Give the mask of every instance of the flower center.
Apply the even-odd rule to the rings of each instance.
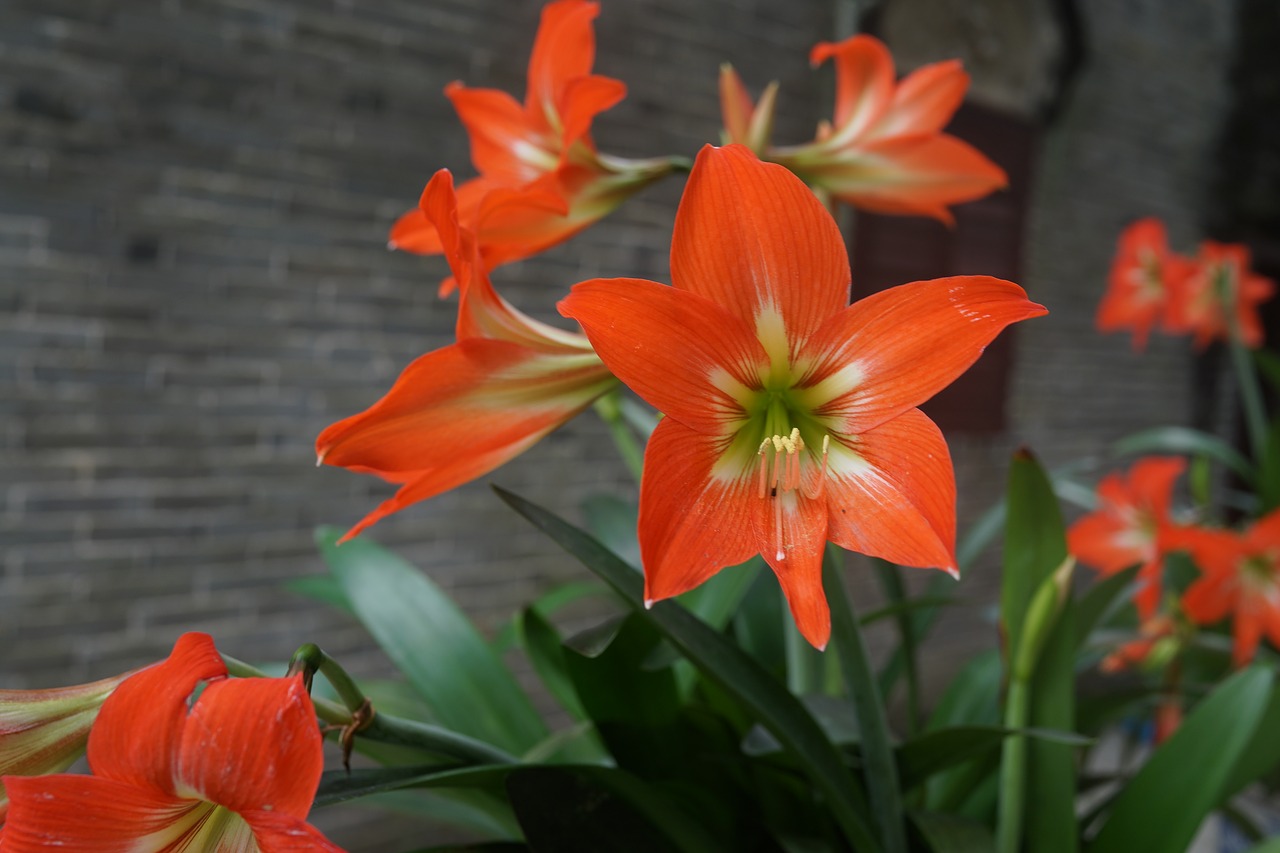
[[[803,488],[803,468],[806,446],[798,428],[792,428],[787,435],[775,434],[764,439],[759,446],[758,497],[773,501],[775,527],[776,559],[785,560],[785,550],[783,546],[783,504],[781,497],[789,493],[797,492],[810,499],[815,499],[824,495],[830,440],[829,435],[824,435],[822,443],[822,469],[811,489]]]

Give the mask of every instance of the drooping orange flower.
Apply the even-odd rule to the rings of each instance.
[[[1194,334],[1194,344],[1199,349],[1203,349],[1213,340],[1226,340],[1237,334],[1244,345],[1255,349],[1263,343],[1263,330],[1258,314],[1258,305],[1270,298],[1276,289],[1273,281],[1250,271],[1250,251],[1243,245],[1206,241],[1201,244],[1198,258],[1183,266],[1169,310],[1169,325],[1172,332]]]
[[[529,65],[527,94],[523,106],[505,91],[466,87],[454,81],[445,90],[470,136],[472,162],[481,175],[457,188],[460,219],[477,237],[481,260],[487,269],[540,252],[562,242],[614,210],[625,198],[672,170],[670,159],[632,160],[599,154],[588,133],[595,116],[622,101],[627,89],[621,81],[591,73],[595,51],[593,22],[599,11],[598,3],[585,0],[558,0],[544,7]],[[404,213],[390,232],[391,247],[424,254],[443,253],[441,237],[421,208]],[[453,291],[453,280],[445,280],[441,296]]]
[[[1127,328],[1133,331],[1133,348],[1139,351],[1145,348],[1151,329],[1159,322],[1167,324],[1176,289],[1186,274],[1188,260],[1169,251],[1165,226],[1160,220],[1148,217],[1134,222],[1122,232],[1109,275],[1107,291],[1099,305],[1096,320],[1097,329],[1105,333]]]
[[[1137,577],[1140,584],[1134,602],[1142,619],[1152,618],[1161,598],[1163,562],[1166,551],[1164,544],[1172,525],[1170,513],[1174,483],[1186,468],[1186,460],[1179,457],[1148,457],[1136,462],[1126,476],[1116,473],[1110,474],[1098,484],[1099,508],[1075,521],[1068,532],[1068,548],[1080,562],[1091,566],[1104,575],[1114,574],[1135,565],[1141,565]]]
[[[820,573],[825,541],[902,564],[955,571],[955,483],[947,446],[935,424],[915,407],[963,373],[1005,325],[1047,313],[1013,283],[986,277],[958,277],[903,285],[849,305],[850,268],[840,232],[825,208],[803,183],[778,165],[762,163],[744,146],[702,149],[677,212],[671,255],[673,287],[638,279],[598,279],[577,284],[560,306],[562,313],[579,321],[605,364],[638,394],[666,414],[648,443],[641,488],[639,533],[648,601],[669,598],[701,584],[721,569],[760,553],[776,573],[801,633],[815,646],[825,646],[831,626]]]
[[[950,224],[953,220],[948,206],[980,198],[1007,185],[1005,172],[970,145],[942,131],[962,101],[970,79],[957,60],[934,63],[918,69],[896,84],[893,60],[885,45],[870,35],[858,35],[837,43],[819,43],[810,53],[814,66],[834,57],[836,68],[836,102],[833,122],[808,144],[769,150],[766,158],[785,165],[811,185],[842,201],[873,212],[930,216]]]
[[[494,291],[479,255],[476,236],[461,225],[451,174],[441,169],[424,190],[422,207],[440,237],[455,278],[461,287],[455,343],[422,356],[406,368],[386,395],[365,411],[330,425],[318,436],[316,446],[319,462],[377,475],[401,486],[398,492],[353,527],[343,539],[350,538],[385,516],[481,476],[519,455],[618,384],[584,337],[549,326],[524,315]]]
[[[1207,625],[1231,616],[1233,623],[1233,663],[1241,667],[1253,658],[1261,638],[1265,634],[1276,648],[1280,648],[1280,510],[1276,510],[1256,522],[1242,533],[1204,528],[1186,528],[1178,533],[1176,545],[1188,550],[1202,574],[1187,590],[1182,601],[1185,612],[1195,623]]]
[[[90,730],[104,701],[129,674],[123,674],[91,683],[61,688],[29,690],[0,690],[0,776],[36,776],[64,771],[84,753]],[[4,785],[0,780],[0,825],[4,822],[8,801]]]
[[[312,704],[300,676],[289,678],[231,679],[209,636],[189,633],[180,638],[168,660],[128,677],[105,702],[88,738],[88,758],[93,775],[8,776],[4,780],[12,801],[0,846],[3,853],[56,850],[95,853],[159,853],[180,850],[219,851],[223,853],[301,850],[342,852],[305,821],[323,770],[322,741]]]

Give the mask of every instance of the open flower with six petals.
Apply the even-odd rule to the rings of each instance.
[[[1182,599],[1183,607],[1189,618],[1201,625],[1209,625],[1230,616],[1233,624],[1233,663],[1240,667],[1252,660],[1263,634],[1267,636],[1275,647],[1280,649],[1280,509],[1263,517],[1243,532],[1195,527],[1180,530],[1171,546],[1187,549],[1201,572],[1201,576],[1188,587]]]
[[[1198,257],[1182,266],[1168,316],[1170,330],[1177,333],[1193,333],[1196,348],[1203,349],[1214,340],[1225,340],[1237,337],[1248,348],[1258,348],[1263,342],[1263,330],[1257,306],[1270,298],[1276,289],[1273,281],[1253,272],[1250,267],[1250,252],[1245,245],[1204,241],[1200,247]]]
[[[703,148],[678,209],[671,253],[673,287],[637,279],[598,279],[577,284],[560,306],[562,313],[579,321],[604,363],[639,395],[666,414],[648,443],[641,489],[639,534],[648,600],[665,599],[695,587],[723,568],[761,553],[777,575],[802,634],[817,647],[825,646],[831,625],[821,580],[821,554],[826,541],[902,564],[955,571],[955,486],[948,448],[938,428],[916,407],[962,373],[1006,325],[1046,313],[1015,284],[987,277],[967,276],[903,285],[848,305],[850,270],[842,238],[830,215],[804,184],[778,165],[762,163],[745,147]]]
[[[1099,508],[1075,521],[1068,532],[1068,548],[1080,562],[1095,568],[1104,575],[1111,575],[1135,565],[1140,566],[1137,576],[1140,585],[1135,595],[1135,603],[1142,619],[1147,620],[1155,614],[1161,597],[1163,565],[1169,531],[1173,529],[1170,513],[1174,483],[1187,467],[1185,459],[1178,457],[1148,457],[1136,462],[1126,476],[1116,473],[1109,475],[1098,484]]]
[[[155,853],[177,850],[216,850],[225,853],[300,850],[342,852],[306,822],[323,768],[322,739],[311,701],[299,675],[291,678],[231,679],[209,636],[188,633],[179,639],[169,659],[127,678],[105,702],[88,738],[88,758],[93,775],[8,776],[4,779],[12,804],[0,843],[2,853],[55,849],[92,853]]]
[[[1144,349],[1151,330],[1158,322],[1168,326],[1168,315],[1175,297],[1178,284],[1186,274],[1188,260],[1170,251],[1165,226],[1160,220],[1150,217],[1135,221],[1122,232],[1108,278],[1108,289],[1099,305],[1096,318],[1096,328],[1103,333],[1127,328],[1133,330],[1133,348],[1140,351]]]
[[[480,176],[459,186],[457,193],[460,219],[477,237],[481,260],[487,269],[540,252],[569,238],[615,209],[626,197],[668,173],[672,167],[671,159],[633,160],[599,154],[588,132],[595,116],[622,101],[627,87],[620,81],[591,73],[595,51],[593,22],[599,11],[598,3],[581,0],[557,0],[544,7],[529,65],[527,94],[523,105],[506,92],[451,83],[445,90],[470,136],[472,161]],[[445,252],[441,236],[422,208],[406,212],[391,229],[390,246],[424,255]],[[451,293],[456,283],[446,279],[440,295]]]
[[[523,314],[494,291],[480,256],[476,236],[462,225],[450,173],[441,169],[424,190],[422,207],[437,233],[461,291],[455,343],[421,356],[405,369],[387,394],[365,411],[328,426],[316,439],[318,461],[381,477],[401,486],[398,492],[354,526],[344,539],[353,536],[385,516],[481,476],[520,454],[618,384],[585,337],[544,324]]]
[[[771,149],[765,157],[786,166],[807,182],[842,201],[872,212],[931,216],[949,224],[953,219],[948,206],[980,198],[1007,185],[1005,172],[971,145],[942,131],[962,102],[970,79],[956,59],[919,67],[896,84],[893,60],[885,44],[869,35],[857,35],[837,43],[819,43],[810,53],[814,65],[833,59],[836,65],[836,102],[832,125],[823,127],[814,142]]]

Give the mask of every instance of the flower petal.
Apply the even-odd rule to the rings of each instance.
[[[445,93],[452,103],[470,138],[472,162],[476,169],[487,178],[508,185],[519,185],[535,179],[556,167],[558,160],[553,139],[531,126],[525,112],[512,96],[499,90],[483,88],[469,88],[455,82],[446,86]]]
[[[90,767],[95,775],[171,794],[173,790],[173,764],[178,740],[187,717],[189,698],[200,683],[226,678],[227,670],[210,637],[201,633],[186,633],[179,638],[167,659],[128,678],[108,697],[90,733],[87,750]]]
[[[806,408],[839,423],[834,432],[857,435],[924,402],[959,376],[981,355],[985,347],[1009,324],[1048,313],[1044,307],[1027,300],[1025,292],[1017,284],[985,276],[960,276],[902,285],[873,294],[838,313],[815,334],[801,356],[810,365],[796,392]]]
[[[639,279],[596,279],[577,284],[559,306],[561,314],[579,321],[601,360],[629,387],[666,415],[701,433],[720,434],[744,418],[744,405],[769,361],[754,334],[737,318],[703,296]]]
[[[845,143],[854,141],[884,113],[893,96],[895,75],[892,57],[884,44],[873,36],[857,35],[837,43],[820,43],[811,50],[810,61],[815,66],[834,56],[836,65],[836,100],[833,118],[833,137]]]
[[[645,596],[648,601],[663,600],[696,587],[727,566],[737,565],[757,553],[757,544],[751,535],[753,510],[760,500],[755,494],[755,482],[748,472],[716,472],[726,440],[698,433],[668,417],[659,423],[648,443],[641,487],[638,531],[645,576]]]
[[[844,155],[830,158],[826,164],[804,171],[804,177],[820,185],[837,198],[872,212],[929,216],[950,224],[953,220],[947,206],[980,198],[1007,185],[1007,177],[1004,171],[971,145],[947,134],[921,134],[910,136],[899,136],[871,141]]]
[[[3,779],[11,797],[11,808],[4,825],[0,849],[7,853],[24,853],[54,848],[83,853],[158,853],[167,848],[166,836],[181,829],[182,820],[190,811],[205,806],[197,801],[184,801],[150,787],[139,787],[123,782],[98,776],[61,774],[52,776],[28,777],[9,776]]]
[[[569,151],[570,147],[580,140],[590,145],[588,133],[594,118],[600,113],[614,106],[625,98],[627,86],[619,80],[599,75],[587,75],[570,80],[564,88],[561,110],[562,128],[560,142],[562,164]]]
[[[828,536],[828,508],[825,500],[809,498],[797,491],[789,491],[763,498],[757,495],[752,516],[756,546],[777,577],[799,631],[812,646],[824,650],[830,637],[830,612],[823,585],[822,572],[823,553]]]
[[[593,23],[599,11],[599,3],[582,0],[557,0],[544,6],[529,63],[525,109],[530,118],[542,122],[547,129],[562,127],[563,116],[559,112],[564,88],[573,79],[590,73],[595,58],[595,41]]]
[[[322,741],[313,705],[299,675],[288,678],[236,678],[210,684],[195,701],[182,732],[175,769],[179,795],[211,802],[239,813],[248,810],[269,810],[304,819],[308,813],[323,770]]]
[[[705,296],[758,330],[767,314],[781,316],[791,351],[829,317],[847,304],[850,282],[848,258],[841,234],[830,214],[804,184],[781,165],[760,162],[750,150],[737,144],[721,148],[705,146],[697,157],[676,216],[671,253],[671,272],[675,287]]]
[[[869,140],[905,134],[936,133],[944,128],[961,104],[970,81],[959,60],[949,60],[923,66],[905,77],[898,85],[886,110],[864,137]]]
[[[317,829],[304,821],[274,811],[246,811],[240,815],[252,828],[260,853],[291,853],[295,851],[314,851],[318,853],[345,853],[343,849],[332,843]]]
[[[831,441],[827,490],[830,541],[845,548],[909,567],[939,568],[956,575],[955,549],[955,481],[948,448],[939,428],[919,410],[911,409],[855,437]]]
[[[485,474],[523,452],[555,428],[570,419],[616,383],[611,374],[592,353],[545,353],[505,341],[470,339],[422,356],[408,366],[385,396],[366,411],[330,425],[317,439],[317,451],[322,462],[380,476],[405,485],[395,497],[385,502],[347,534],[347,539],[381,518],[409,504],[432,497]]]

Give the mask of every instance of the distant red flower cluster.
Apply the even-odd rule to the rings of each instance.
[[[1148,457],[1135,463],[1126,476],[1111,474],[1098,485],[1099,509],[1080,518],[1067,533],[1070,551],[1082,562],[1108,575],[1139,565],[1134,600],[1142,623],[1139,640],[1122,646],[1104,662],[1104,668],[1114,670],[1143,663],[1163,639],[1175,635],[1178,617],[1194,625],[1208,626],[1230,618],[1233,632],[1233,663],[1239,667],[1252,660],[1264,635],[1280,649],[1280,510],[1272,511],[1242,531],[1191,524],[1179,524],[1170,516],[1174,484],[1185,468],[1185,460],[1175,457]],[[1165,557],[1176,551],[1188,552],[1201,573],[1174,602],[1163,599]]]
[[[1193,334],[1196,347],[1203,350],[1211,341],[1235,339],[1251,349],[1262,345],[1263,334],[1256,307],[1274,294],[1274,282],[1251,271],[1249,250],[1244,245],[1203,242],[1195,258],[1183,256],[1169,250],[1165,225],[1155,218],[1145,218],[1130,225],[1121,235],[1109,277],[1109,286],[1097,312],[1096,325],[1101,332],[1132,329],[1134,349],[1143,350],[1153,327],[1173,335]]]

